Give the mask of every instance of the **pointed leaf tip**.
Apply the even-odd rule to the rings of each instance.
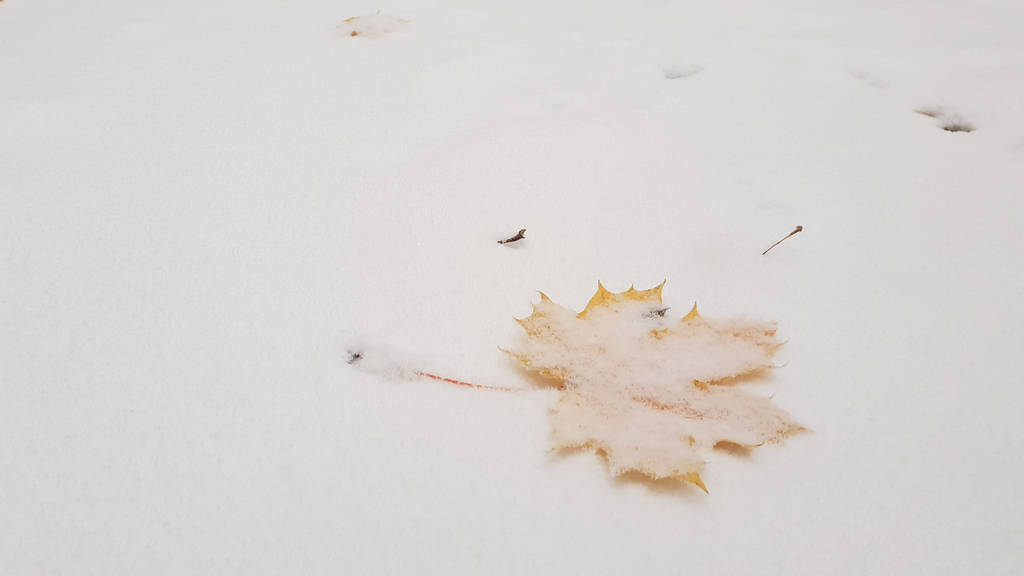
[[[697,472],[692,472],[687,474],[683,478],[683,480],[694,484],[704,491],[707,495],[710,493]]]
[[[599,280],[598,283],[598,289],[582,312],[577,315],[580,318],[585,318],[589,312],[596,308],[606,306],[610,306],[632,301],[639,302],[652,302],[660,305],[662,302],[661,292],[665,282],[653,288],[642,290],[636,290],[635,285],[631,285],[629,289],[620,293],[613,293],[607,290]]]
[[[681,321],[684,322],[688,322],[700,318],[697,308],[697,303],[695,302],[693,307],[690,312],[683,317]]]

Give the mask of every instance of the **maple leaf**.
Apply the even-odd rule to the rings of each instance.
[[[338,32],[344,36],[374,38],[379,38],[404,28],[410,21],[378,14],[367,15],[349,18],[337,26]]]
[[[725,380],[774,367],[770,357],[781,344],[775,339],[775,323],[749,320],[708,320],[698,314],[696,306],[676,324],[666,320],[661,296],[664,283],[648,290],[611,293],[598,282],[598,290],[580,314],[564,309],[543,294],[529,317],[518,321],[526,331],[526,342],[506,352],[534,371],[563,382],[562,395],[551,415],[553,449],[590,449],[603,452],[613,475],[634,471],[655,478],[673,478],[692,483],[708,492],[699,474],[705,463],[704,456],[721,442],[752,448],[804,429],[765,397],[753,395]]]

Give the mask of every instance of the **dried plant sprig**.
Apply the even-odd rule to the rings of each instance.
[[[486,390],[490,390],[506,392],[522,392],[531,391],[535,389],[521,388],[505,387],[482,385],[472,383],[448,378],[420,371],[414,371],[414,375],[440,381],[447,383],[470,388]],[[565,387],[558,387],[559,391]]]
[[[802,231],[803,227],[798,225],[794,231],[774,244],[762,253],[762,255],[766,255],[768,251],[769,251],[776,246],[786,239]]]
[[[524,238],[525,236],[526,229],[521,229],[516,235],[510,238],[503,240],[497,242],[500,244],[505,244],[515,242]]]

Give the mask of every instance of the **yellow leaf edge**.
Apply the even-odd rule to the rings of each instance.
[[[708,490],[697,471],[693,471],[683,472],[681,471],[666,475],[659,475],[643,468],[636,467],[632,468],[625,468],[618,470],[612,472],[614,476],[618,476],[624,473],[631,472],[636,472],[653,480],[672,479],[695,485],[707,494],[709,494]],[[594,452],[595,454],[603,453],[606,460],[608,456],[612,451],[610,447],[599,442],[591,441],[580,443],[568,443],[555,445],[550,449],[553,451],[564,450],[585,450]]]
[[[620,293],[614,293],[607,290],[599,280],[597,291],[587,304],[583,311],[576,316],[581,319],[586,318],[588,313],[598,308],[609,306],[616,303],[628,301],[647,302],[653,303],[658,305],[662,305],[662,292],[667,280],[651,289],[641,290],[636,290],[634,285],[631,285],[629,289]]]

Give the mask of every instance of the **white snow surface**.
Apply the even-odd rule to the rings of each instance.
[[[0,574],[921,574],[1020,574],[1024,554],[1024,3],[1014,0],[843,0],[537,1],[119,0],[7,0],[0,4]],[[600,280],[612,291],[666,284],[665,303],[681,314],[697,300],[702,314],[772,319],[786,343],[763,393],[813,432],[742,455],[721,454],[701,473],[709,489],[612,477],[598,457],[546,452],[551,391],[510,394],[355,370],[345,348],[368,341],[398,366],[480,384],[529,388],[536,383],[497,348],[513,343],[539,289],[567,308],[582,309]],[[345,19],[378,13],[411,22],[401,34],[347,38],[336,29]],[[971,124],[973,132],[944,131],[948,117]],[[805,231],[760,254],[799,224]],[[522,227],[526,240],[499,245]]]

